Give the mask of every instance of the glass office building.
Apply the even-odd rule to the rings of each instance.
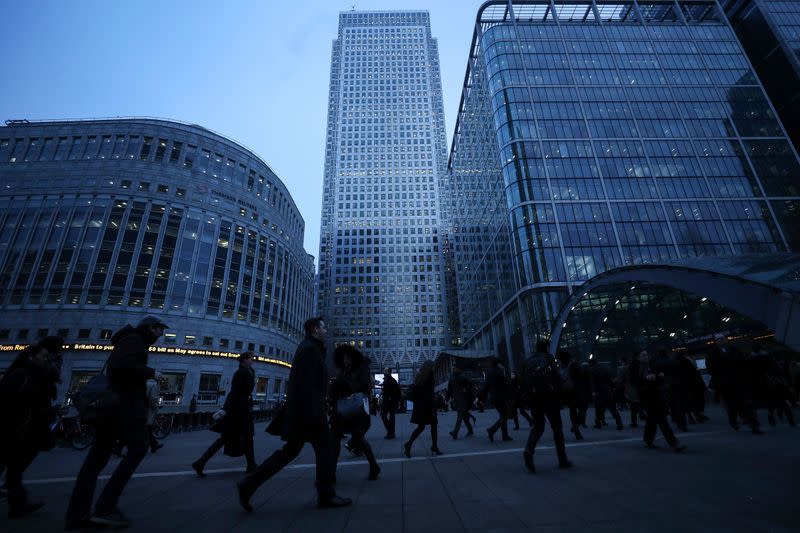
[[[694,258],[800,250],[800,162],[775,112],[718,3],[709,1],[487,1],[478,14],[450,157],[444,201],[454,218],[447,234],[453,244],[462,337],[466,348],[494,352],[513,362],[532,350],[537,337],[546,337],[565,298],[588,279],[615,267]]]
[[[304,320],[312,313],[314,259],[303,250],[304,222],[287,189],[265,162],[243,146],[198,126],[157,119],[111,119],[43,122],[9,121],[0,131],[0,340],[7,364],[16,348],[46,335],[62,335],[72,348],[65,362],[64,387],[72,386],[101,367],[112,332],[151,313],[160,317],[171,327],[153,351],[155,367],[171,376],[185,398],[197,393],[201,401],[211,400],[237,367],[234,357],[246,349],[257,353],[260,395],[280,394]]]
[[[721,0],[720,3],[729,18],[730,22],[763,84],[796,148],[800,150],[800,2],[793,0]]]
[[[429,13],[420,11],[363,12],[353,11],[340,13],[338,37],[333,41],[320,246],[319,312],[328,319],[333,343],[352,342],[370,357],[375,368],[386,366],[401,369],[401,380],[409,379],[414,367],[424,360],[433,358],[447,343],[444,287],[439,234],[438,178],[446,169],[446,141],[437,42],[431,35]]]

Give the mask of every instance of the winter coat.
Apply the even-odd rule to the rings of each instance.
[[[499,367],[495,367],[487,371],[483,388],[482,395],[484,398],[488,397],[496,409],[505,409],[509,400],[509,385],[503,369]]]
[[[391,375],[387,378],[385,378],[382,387],[382,400],[381,409],[385,411],[396,410],[401,397],[401,393],[399,385],[396,380]]]
[[[241,365],[233,377],[230,389],[222,408],[226,413],[219,426],[224,436],[253,436],[253,419],[251,409],[251,396],[255,383],[255,370]]]
[[[30,361],[26,361],[0,380],[0,416],[3,422],[3,429],[0,433],[0,443],[14,444],[38,450],[49,450],[55,445],[54,437],[48,428],[55,417],[55,411],[51,404],[51,392],[54,385],[53,374],[49,368],[41,367]]]
[[[448,397],[452,399],[456,410],[470,409],[472,400],[470,392],[471,390],[471,384],[468,378],[462,374],[454,374],[450,379],[448,385]]]
[[[111,342],[114,347],[108,362],[107,373],[111,389],[118,395],[119,401],[114,420],[124,428],[132,419],[146,424],[149,409],[147,395],[147,381],[155,377],[155,371],[148,366],[149,348],[156,340],[146,329],[127,326],[112,336]]]
[[[432,376],[420,383],[415,383],[412,388],[412,395],[413,409],[411,419],[412,424],[422,424],[433,425],[438,423],[436,408],[437,403],[434,392],[434,381]]]
[[[328,386],[328,373],[325,358],[325,345],[314,337],[306,337],[298,346],[295,353],[287,387],[284,427],[282,436],[284,440],[311,442],[325,437],[330,432],[326,406],[326,398]]]

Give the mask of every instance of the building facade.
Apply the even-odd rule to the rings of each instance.
[[[478,14],[450,157],[445,199],[455,218],[451,226],[462,335],[466,349],[493,352],[514,362],[533,349],[536,338],[546,337],[565,298],[588,279],[617,266],[677,261],[686,258],[797,250],[800,207],[800,162],[763,88],[718,3],[710,1],[497,1],[485,2]]]
[[[389,367],[400,369],[401,380],[409,379],[415,365],[432,358],[448,343],[443,273],[439,235],[438,179],[446,168],[445,129],[437,42],[431,35],[429,13],[414,11],[384,12],[351,12],[340,13],[338,37],[333,41],[320,246],[319,311],[328,321],[333,343],[353,343],[372,359],[374,368]]]
[[[65,358],[60,394],[79,386],[100,369],[105,360],[113,332],[152,313],[171,326],[152,351],[151,364],[169,379],[163,391],[168,399],[197,397],[200,403],[215,403],[238,367],[235,357],[247,350],[257,353],[258,399],[270,399],[283,392],[295,345],[301,337],[302,323],[312,313],[314,260],[303,248],[304,222],[286,188],[265,162],[243,146],[199,126],[156,119],[111,119],[43,122],[9,121],[0,130],[0,333],[0,371],[20,347],[46,335],[61,335],[71,347]]]
[[[762,82],[796,149],[800,149],[800,3],[792,0],[721,0],[720,4],[724,9],[754,68]]]

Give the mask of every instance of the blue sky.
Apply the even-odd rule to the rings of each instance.
[[[356,10],[426,9],[431,13],[433,37],[438,38],[448,140],[452,135],[477,9],[483,0],[424,0],[317,1],[233,0],[225,1],[189,0],[157,1],[28,0],[4,3],[0,32],[0,50],[4,50],[4,73],[0,91],[0,120],[16,118],[39,119],[129,116],[156,116],[196,123],[239,141],[265,159],[288,187],[306,222],[305,248],[316,257],[318,249],[331,44],[337,33],[339,11]]]

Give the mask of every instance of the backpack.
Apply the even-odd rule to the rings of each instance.
[[[525,368],[525,382],[527,390],[533,394],[551,394],[557,391],[557,384],[553,376],[559,376],[560,372],[554,358],[546,354],[535,354],[526,361]]]
[[[75,406],[80,415],[82,422],[94,425],[105,425],[113,419],[119,400],[119,396],[111,390],[110,381],[105,373],[110,356],[99,373],[90,379],[80,390],[75,400]]]

